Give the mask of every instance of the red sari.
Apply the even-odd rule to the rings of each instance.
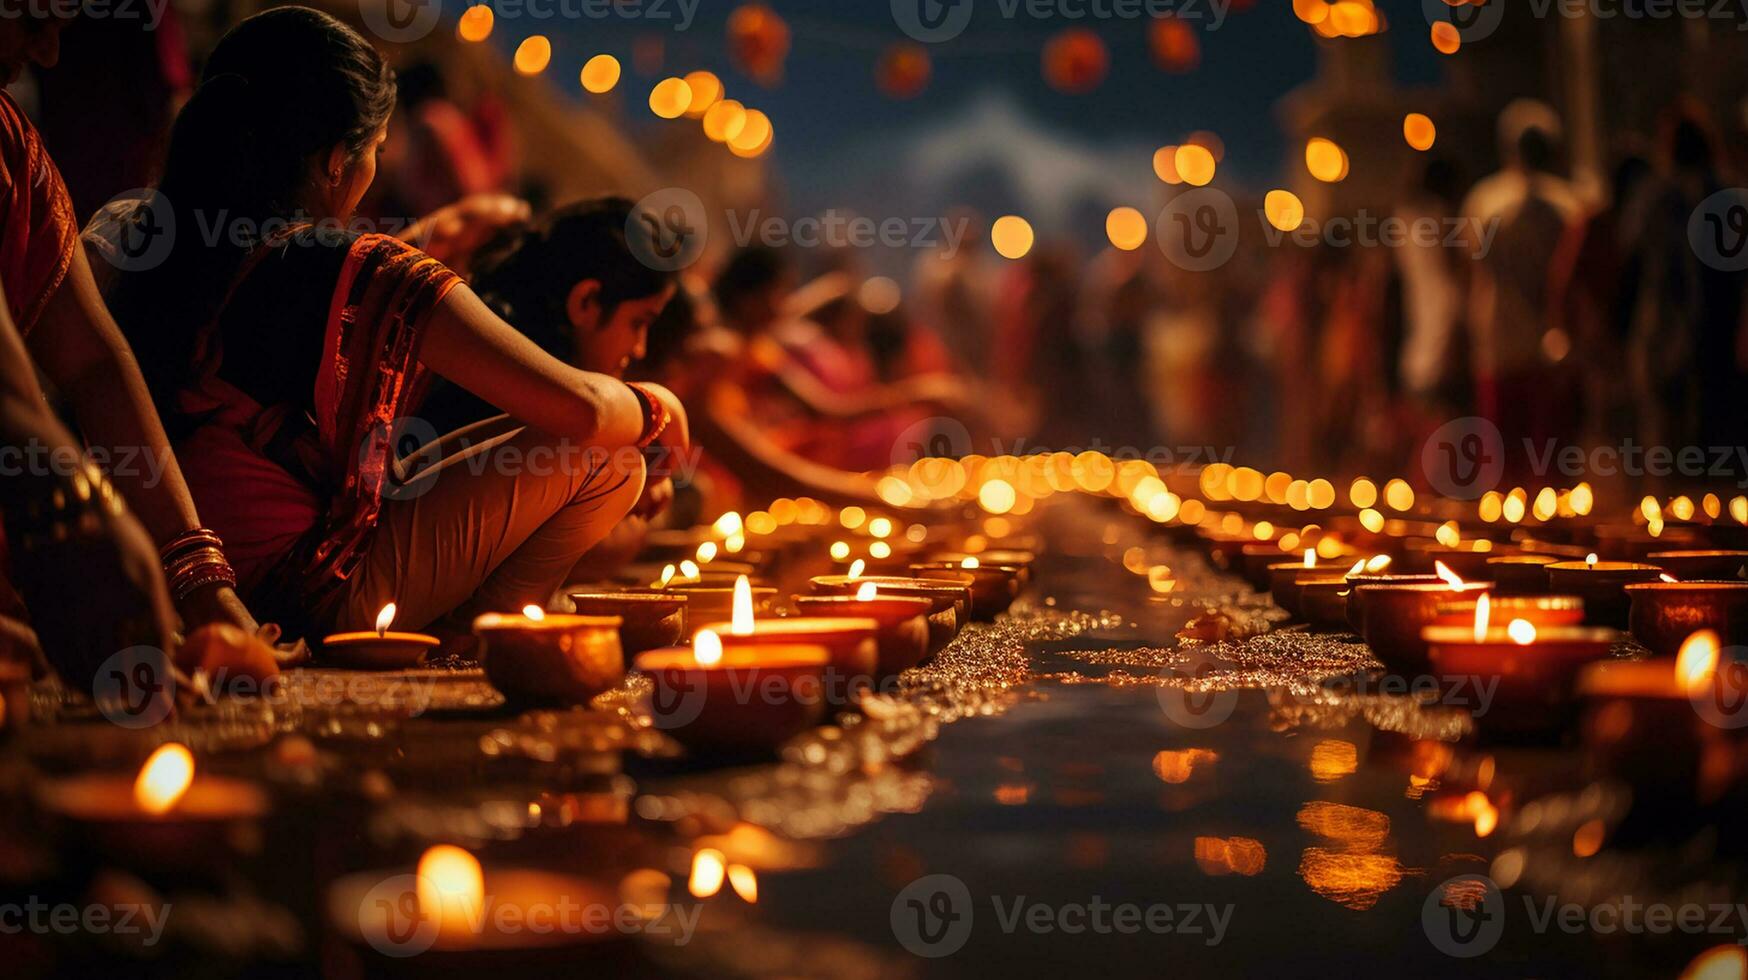
[[[409,245],[384,235],[368,234],[352,240],[346,250],[328,308],[310,407],[265,404],[219,375],[224,356],[217,317],[197,341],[195,381],[178,395],[178,409],[202,423],[176,447],[203,518],[223,537],[247,599],[265,616],[298,628],[323,621],[325,608],[364,558],[381,510],[384,487],[394,466],[393,425],[416,410],[430,377],[417,360],[423,331],[433,310],[460,280],[450,269]],[[275,275],[282,263],[266,261],[287,245],[281,240],[261,247],[245,265],[238,282],[252,275]],[[308,288],[326,290],[329,284],[310,282]]]
[[[48,301],[62,283],[70,267],[79,232],[68,192],[38,133],[9,96],[0,91],[0,279],[13,320],[22,337],[30,334]]]

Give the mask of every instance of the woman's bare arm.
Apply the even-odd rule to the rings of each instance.
[[[432,315],[421,350],[421,359],[427,367],[524,423],[560,436],[607,447],[633,445],[642,434],[644,418],[641,402],[625,384],[607,375],[579,370],[556,359],[493,313],[468,286],[455,287]]]

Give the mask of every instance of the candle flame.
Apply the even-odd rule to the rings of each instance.
[[[848,570],[848,577],[852,579],[861,577],[865,571],[866,565],[863,559],[857,558],[850,566]]]
[[[483,870],[478,860],[466,850],[450,845],[436,845],[426,850],[418,862],[415,889],[421,913],[432,915],[442,932],[472,932],[481,920],[484,898]]]
[[[1507,627],[1507,633],[1514,643],[1527,646],[1533,643],[1537,636],[1537,630],[1531,622],[1521,618],[1512,620]]]
[[[1349,576],[1357,575],[1363,573],[1366,565],[1365,561],[1362,559],[1357,561],[1346,573]]]
[[[705,541],[700,544],[696,551],[696,558],[699,564],[708,564],[716,558],[718,551],[718,545],[713,541]]]
[[[689,559],[680,562],[680,573],[683,578],[694,581],[700,579],[700,568],[696,563]]]
[[[1679,650],[1676,663],[1677,681],[1690,693],[1695,692],[1712,681],[1718,664],[1720,648],[1719,634],[1711,630],[1700,630],[1690,635],[1683,643]]]
[[[1435,561],[1435,571],[1438,577],[1455,589],[1462,590],[1467,586],[1464,580],[1441,561]]]
[[[979,559],[975,556],[966,556],[960,563],[962,568],[967,569],[977,569],[980,565]]]
[[[1460,534],[1455,522],[1447,522],[1439,527],[1435,533],[1435,540],[1441,545],[1448,548],[1455,548],[1460,542]]]
[[[545,618],[545,611],[539,606],[534,604],[530,604],[523,607],[522,613],[528,619],[535,622],[542,622]]]
[[[705,848],[695,853],[688,883],[688,889],[691,895],[700,899],[712,897],[720,891],[725,875],[725,858],[722,852],[713,848]]]
[[[656,584],[658,588],[665,588],[674,578],[677,570],[674,564],[669,563],[665,566],[657,583]]]
[[[748,636],[753,634],[755,625],[754,611],[750,581],[746,575],[741,575],[737,578],[734,588],[731,628],[731,633],[736,636]]]
[[[744,534],[738,532],[728,536],[724,542],[724,550],[730,554],[738,554],[744,549],[746,542]]]
[[[1477,600],[1473,630],[1473,636],[1476,643],[1482,643],[1489,627],[1490,615],[1490,598],[1484,592]]]
[[[727,867],[727,876],[730,884],[737,895],[750,904],[756,904],[758,895],[757,876],[751,867],[735,864]]]
[[[734,537],[743,533],[744,523],[741,515],[734,511],[729,511],[720,516],[713,525],[715,531],[726,538]]]
[[[141,809],[154,816],[161,816],[175,807],[190,787],[194,774],[194,760],[189,750],[183,744],[165,743],[150,755],[140,770],[134,785],[134,799]]]
[[[1304,551],[1303,562],[1303,567],[1308,568],[1312,568],[1316,566],[1317,556],[1315,548],[1308,548]]]
[[[1599,556],[1593,552],[1587,555],[1585,562],[1588,567],[1594,568],[1599,563]]]
[[[872,582],[866,582],[859,586],[856,593],[856,600],[864,602],[871,601],[877,597],[878,591],[878,587],[876,583]]]
[[[718,634],[708,629],[703,629],[694,637],[694,660],[700,666],[709,667],[714,666],[720,662],[723,656],[723,644]]]
[[[375,628],[379,636],[385,635],[397,615],[397,605],[393,602],[389,602],[380,610],[375,622]]]
[[[1660,580],[1666,583],[1677,584],[1679,580],[1675,577],[1667,573],[1660,573]]]
[[[1387,554],[1381,554],[1373,557],[1366,562],[1366,571],[1372,573],[1380,572],[1389,566],[1392,561],[1392,557]]]

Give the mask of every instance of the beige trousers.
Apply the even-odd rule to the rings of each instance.
[[[640,499],[646,477],[642,456],[635,449],[605,450],[560,439],[499,416],[444,437],[400,461],[401,487],[384,503],[376,532],[360,569],[347,583],[332,613],[335,629],[370,629],[384,603],[397,603],[396,629],[466,630],[473,616],[488,611],[517,611],[529,604],[544,605],[567,580],[580,557],[608,535]]]

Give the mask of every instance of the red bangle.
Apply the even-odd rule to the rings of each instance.
[[[661,400],[645,386],[637,383],[626,382],[627,386],[638,398],[644,409],[644,426],[636,444],[640,448],[645,448],[654,442],[665,430],[672,421],[672,414]]]

